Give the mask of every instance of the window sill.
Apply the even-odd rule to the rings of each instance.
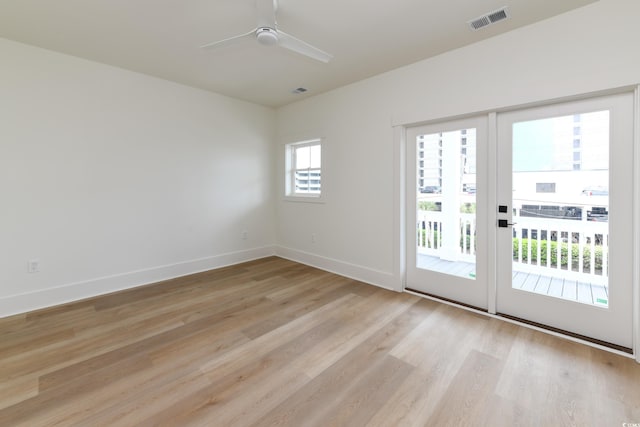
[[[302,203],[309,203],[324,204],[325,202],[324,198],[321,196],[284,196],[283,201],[287,202]]]

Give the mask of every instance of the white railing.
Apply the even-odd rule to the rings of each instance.
[[[581,220],[556,219],[528,217],[514,217],[513,234],[513,255],[514,269],[525,272],[534,272],[562,278],[588,282],[594,284],[607,284],[608,270],[608,223]],[[540,271],[547,270],[546,274]]]
[[[418,254],[437,256],[443,244],[441,231],[442,229],[443,217],[442,212],[436,211],[425,211],[419,210],[417,214],[417,244]],[[460,231],[459,260],[466,261],[475,262],[476,246],[476,215],[461,213],[458,219],[458,226]]]
[[[517,271],[533,272],[537,274],[588,282],[594,284],[607,284],[608,270],[608,223],[589,221],[584,218],[577,220],[513,216],[513,269]],[[417,249],[419,254],[438,256],[443,244],[443,217],[442,212],[419,210],[417,214]],[[475,262],[476,246],[476,225],[475,214],[462,214],[456,219],[460,232],[460,240],[458,260],[463,261]],[[445,226],[449,222],[448,217]]]

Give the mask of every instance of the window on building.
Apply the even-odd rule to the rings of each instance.
[[[319,197],[321,194],[321,140],[314,140],[292,143],[286,145],[286,195],[293,197]]]
[[[556,183],[536,183],[536,192],[539,193],[555,193],[556,191]]]

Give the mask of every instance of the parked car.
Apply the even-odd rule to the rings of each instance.
[[[582,192],[583,195],[590,196],[608,196],[609,194],[609,190],[603,187],[592,186],[590,187],[586,187]]]

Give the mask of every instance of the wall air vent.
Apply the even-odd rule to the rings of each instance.
[[[472,30],[477,30],[505,19],[509,17],[506,6],[499,9],[483,15],[479,17],[468,22]]]

